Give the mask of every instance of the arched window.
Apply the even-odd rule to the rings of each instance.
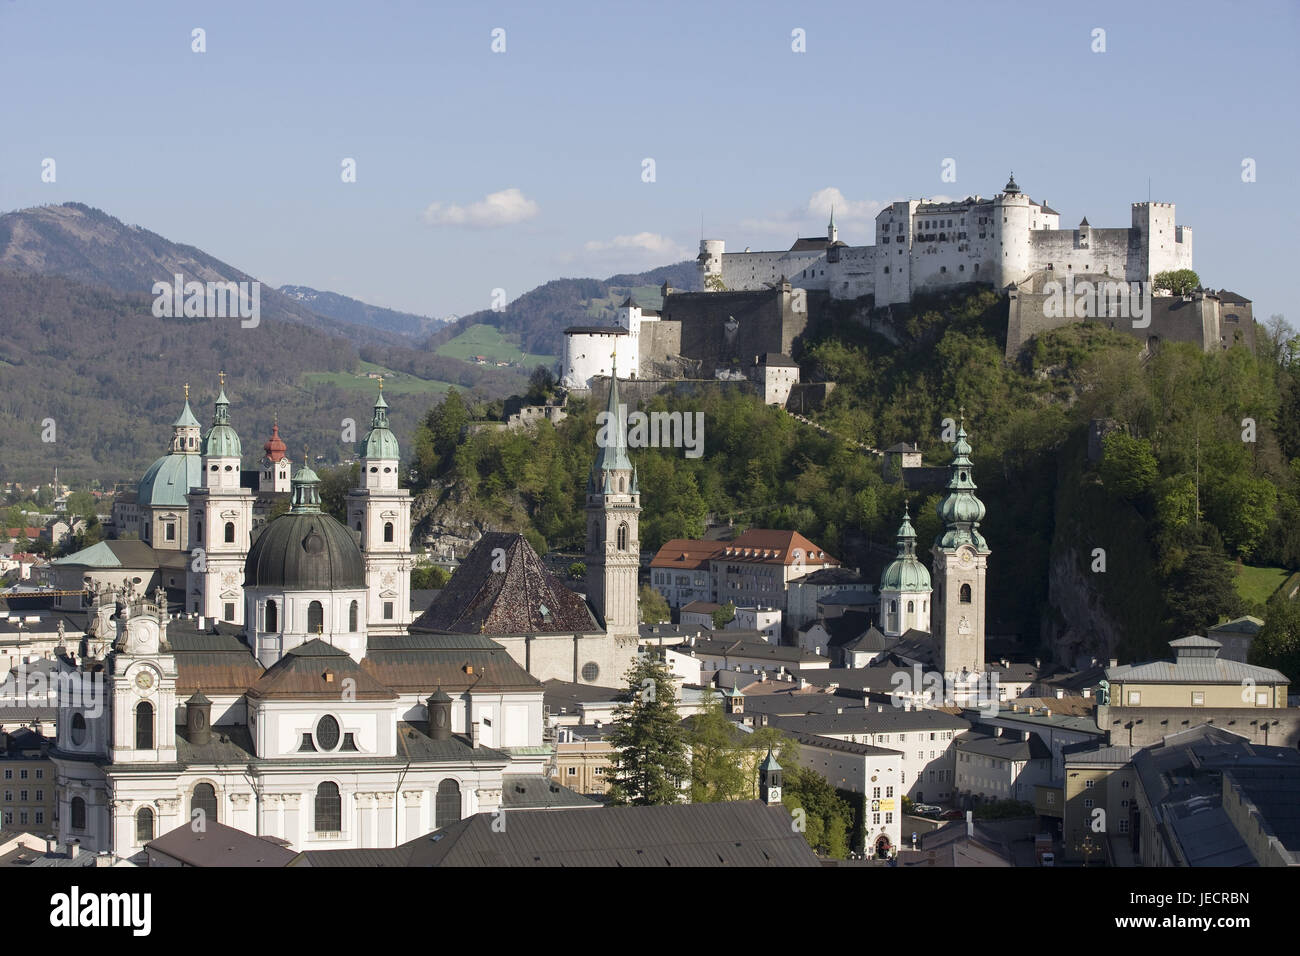
[[[617,533],[617,549],[625,552],[628,548],[628,525],[625,523],[621,523],[618,528]]]
[[[435,804],[435,813],[434,828],[442,828],[461,819],[461,797],[459,784],[453,779],[444,779],[438,786]]]
[[[394,528],[392,522],[385,522],[384,529],[384,541],[390,543],[394,541]]]
[[[143,844],[150,841],[154,838],[154,815],[152,809],[148,807],[143,807],[136,813],[136,844]]]
[[[213,785],[206,783],[199,783],[193,790],[190,803],[190,820],[201,819],[206,822],[219,822],[217,798]],[[197,814],[201,813],[201,817]]]
[[[78,712],[73,715],[71,723],[70,734],[72,744],[78,746],[85,742],[87,731],[87,723],[82,713]]]
[[[312,601],[309,605],[308,611],[307,628],[309,634],[315,634],[323,631],[323,607],[320,601]]]
[[[961,584],[959,599],[961,603],[971,604],[972,596],[972,592],[969,584]]]
[[[914,613],[914,601],[907,601],[907,613],[911,614]]]
[[[896,613],[897,609],[897,601],[891,601],[889,610],[891,614]]]
[[[316,791],[314,809],[314,832],[341,832],[342,807],[340,791],[335,783],[326,781],[320,784]]]
[[[265,613],[265,623],[264,630],[271,632],[278,631],[278,606],[276,600],[268,600],[266,604]]]
[[[141,701],[137,706],[135,711],[136,727],[136,750],[149,750],[154,748],[154,710],[152,704],[147,701]]]
[[[234,522],[226,522],[224,530],[224,539],[225,543],[235,543],[235,526]]]
[[[358,629],[358,620],[359,604],[355,600],[351,602],[349,609],[349,630],[355,633]]]
[[[87,823],[86,805],[84,799],[79,797],[73,797],[70,803],[71,829],[85,831]]]

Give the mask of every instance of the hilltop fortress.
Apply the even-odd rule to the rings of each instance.
[[[1133,202],[1129,227],[1094,228],[1085,216],[1076,228],[1061,229],[1059,212],[1023,193],[1013,176],[992,200],[976,195],[950,202],[911,200],[893,202],[876,216],[874,245],[852,246],[840,241],[832,212],[825,237],[798,238],[787,251],[726,252],[724,239],[702,239],[697,262],[704,292],[678,292],[665,286],[660,310],[643,309],[630,299],[624,303],[614,327],[588,326],[566,329],[561,378],[566,387],[585,389],[594,377],[610,375],[613,354],[628,378],[747,378],[757,384],[768,402],[784,404],[798,385],[798,368],[789,358],[812,313],[832,300],[853,301],[866,312],[906,308],[916,296],[984,285],[1006,296],[1008,311],[1006,355],[1010,360],[1033,335],[1086,318],[1102,321],[1153,348],[1162,340],[1194,342],[1206,350],[1254,343],[1251,301],[1233,293],[1199,290],[1187,296],[1150,295],[1150,285],[1160,272],[1193,268],[1192,228],[1176,223],[1174,203]],[[1120,283],[1141,283],[1150,307],[1138,318],[1113,308],[1060,312],[1061,288],[1088,290]]]

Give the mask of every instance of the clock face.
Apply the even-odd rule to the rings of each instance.
[[[155,680],[152,671],[148,670],[140,670],[135,677],[135,684],[141,690],[148,690],[153,687]]]
[[[973,559],[969,551],[963,551],[960,556],[960,560],[963,565],[970,565]]]

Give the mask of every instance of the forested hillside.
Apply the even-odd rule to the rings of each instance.
[[[900,322],[902,342],[897,345],[834,312],[808,331],[800,356],[805,377],[839,382],[818,420],[836,433],[879,446],[919,440],[929,465],[948,461],[940,424],[964,407],[991,547],[989,632],[1019,635],[1024,646],[1060,654],[1159,654],[1164,641],[1249,609],[1232,586],[1237,561],[1300,567],[1300,461],[1300,427],[1279,409],[1300,409],[1300,366],[1283,327],[1273,328],[1258,358],[1241,349],[1206,355],[1189,346],[1167,345],[1148,357],[1135,339],[1094,325],[1071,325],[1032,342],[1016,364],[1003,362],[1004,301],[986,291],[925,300]],[[671,449],[634,451],[643,493],[642,548],[654,549],[669,537],[698,535],[708,519],[797,529],[854,564],[880,543],[892,544],[906,492],[882,479],[880,462],[745,396],[713,394],[691,399],[655,399],[649,409],[705,412],[705,454],[694,461]],[[414,449],[423,507],[435,523],[450,513],[471,524],[526,529],[538,544],[581,548],[583,490],[593,448],[594,410],[580,406],[556,429],[545,423],[533,434],[483,432],[461,439],[469,411],[452,395],[422,423]],[[919,539],[926,547],[938,531],[937,496],[911,494]],[[1100,463],[1088,462],[1085,437],[1092,419],[1112,419],[1117,428]],[[1255,421],[1253,441],[1242,440],[1245,419]]]

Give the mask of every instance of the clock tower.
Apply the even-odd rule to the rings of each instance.
[[[108,703],[110,730],[109,761],[114,764],[170,764],[176,762],[176,662],[166,639],[167,614],[164,592],[159,588],[154,601],[129,593],[125,594],[117,618],[117,639],[114,644],[115,653],[109,658]]]
[[[783,771],[770,749],[760,765],[760,800],[766,805],[778,805],[782,803],[783,783]]]
[[[987,562],[991,551],[978,528],[987,511],[976,493],[969,443],[963,421],[957,433],[946,496],[936,509],[944,528],[932,548],[934,592],[932,606],[932,631],[943,672],[958,677],[963,671],[978,675],[985,667],[985,623]]]

